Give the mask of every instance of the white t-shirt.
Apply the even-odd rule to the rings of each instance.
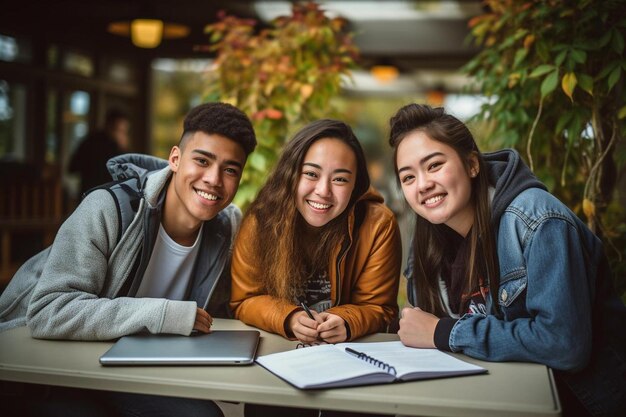
[[[189,247],[180,245],[170,238],[160,223],[159,230],[151,256],[142,281],[135,297],[164,298],[175,300],[180,300],[184,299],[200,244],[203,225],[201,226],[194,244]]]

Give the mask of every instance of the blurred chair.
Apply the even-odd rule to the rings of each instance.
[[[32,169],[25,165],[9,167],[5,164],[2,169],[5,175],[0,175],[2,182],[0,190],[0,286],[5,286],[13,276],[23,260],[14,261],[12,246],[15,236],[27,234],[38,237],[42,242],[35,242],[28,248],[41,248],[41,243],[45,248],[52,243],[63,218],[63,198],[60,175],[58,173]]]

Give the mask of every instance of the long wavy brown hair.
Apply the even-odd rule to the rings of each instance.
[[[314,268],[327,267],[334,249],[339,246],[348,235],[348,214],[356,202],[369,188],[370,182],[363,150],[358,140],[349,126],[341,121],[326,119],[322,119],[309,124],[296,133],[286,145],[273,171],[246,213],[246,217],[253,217],[256,224],[255,244],[256,248],[256,261],[260,270],[265,271],[261,278],[267,293],[288,302],[294,302],[300,294],[306,282],[307,276]],[[306,223],[297,209],[295,200],[305,155],[313,143],[324,138],[338,139],[350,147],[354,152],[357,163],[355,186],[348,205],[342,214],[320,228],[315,246],[306,245],[302,238]]]
[[[466,164],[466,170],[470,170],[470,159],[473,155],[477,158],[479,166],[478,175],[471,179],[471,202],[475,207],[474,222],[469,234],[470,248],[466,264],[466,293],[478,287],[481,273],[487,274],[484,279],[489,282],[491,294],[497,294],[499,278],[497,254],[491,219],[491,211],[488,191],[489,181],[485,162],[469,129],[458,119],[446,113],[443,108],[433,108],[427,105],[410,104],[401,108],[390,120],[390,144],[394,149],[394,166],[397,173],[397,150],[399,145],[408,134],[415,131],[422,131],[430,138],[452,147]],[[417,297],[416,303],[419,307],[440,317],[447,315],[440,293],[439,280],[444,254],[449,244],[447,226],[433,224],[416,214],[416,223],[412,241],[413,245],[413,283]]]

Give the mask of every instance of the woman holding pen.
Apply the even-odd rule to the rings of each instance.
[[[306,343],[320,342],[337,343],[357,338],[370,333],[385,331],[398,312],[397,301],[398,282],[401,264],[401,246],[399,230],[393,214],[383,203],[383,199],[371,188],[363,151],[351,128],[343,122],[332,120],[320,120],[303,127],[287,144],[274,170],[245,215],[233,250],[231,307],[236,318],[250,325]],[[313,410],[245,404],[245,416],[355,416],[355,413]]]
[[[482,155],[466,125],[440,108],[411,104],[400,109],[391,120],[390,143],[393,148],[396,173],[407,202],[416,214],[416,224],[407,270],[409,300],[417,307],[403,309],[399,335],[405,345],[423,348],[437,348],[491,361],[524,361],[542,363],[554,369],[565,415],[621,415],[626,409],[626,309],[615,294],[601,242],[567,207],[548,192],[512,149]]]
[[[259,328],[307,343],[318,341],[336,343],[354,339],[367,334],[384,331],[397,314],[397,291],[401,262],[401,246],[399,230],[393,214],[383,203],[382,197],[371,188],[364,153],[350,127],[343,122],[325,119],[313,122],[302,129],[287,144],[274,170],[245,215],[241,229],[235,243],[232,261],[232,287],[231,306],[237,319]]]

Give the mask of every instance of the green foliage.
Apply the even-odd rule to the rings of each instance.
[[[625,160],[619,157],[626,132],[626,107],[624,89],[626,70],[626,58],[624,49],[626,29],[626,0],[580,0],[574,1],[546,0],[487,0],[490,12],[472,19],[470,23],[472,37],[483,50],[463,68],[478,84],[473,87],[494,99],[484,105],[478,118],[493,123],[492,138],[519,149],[526,156],[531,167],[558,197],[580,214],[581,209],[591,229],[607,242],[607,252],[618,272],[620,291],[626,291],[626,278],[622,260],[626,252],[625,211],[616,209],[611,203],[616,196],[615,174]]]
[[[349,75],[350,69],[354,67],[357,53],[350,34],[344,32],[345,21],[339,18],[329,19],[316,3],[311,2],[304,4],[294,4],[291,16],[279,17],[272,22],[271,26],[256,33],[254,21],[221,14],[220,21],[205,28],[213,44],[208,48],[217,53],[214,69],[209,72],[207,100],[212,101],[225,101],[237,106],[249,115],[253,122],[259,144],[256,151],[250,156],[236,199],[237,204],[244,208],[252,201],[273,166],[282,147],[290,132],[315,119],[332,116],[331,99],[339,94],[343,75]]]

